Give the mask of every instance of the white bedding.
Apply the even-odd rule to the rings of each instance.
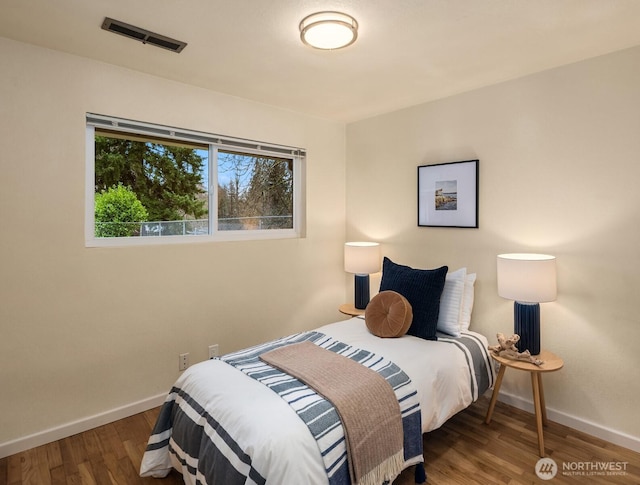
[[[316,442],[306,426],[289,405],[271,390],[221,360],[209,360],[190,367],[177,381],[167,401],[175,400],[181,410],[200,425],[224,457],[233,461],[233,467],[242,475],[250,477],[245,483],[302,484],[328,484],[327,476]],[[356,318],[320,327],[315,330],[355,347],[365,349],[385,357],[399,365],[412,380],[420,399],[423,433],[438,428],[451,416],[466,407],[478,398],[479,380],[469,368],[469,353],[453,342],[458,339],[442,338],[438,341],[429,341],[410,336],[393,339],[381,339],[369,333],[363,319]],[[204,483],[231,484],[226,477],[206,478],[197,469],[197,457],[185,457],[182,462],[162,444],[179,428],[175,422],[174,429],[152,435],[140,469],[141,476],[164,477],[173,467],[183,473],[186,484]],[[475,359],[485,359],[488,340],[479,334],[465,331],[465,336],[484,352],[484,356],[476,355]],[[231,452],[230,444],[238,447],[243,453]],[[486,378],[493,384],[492,371],[486,370],[491,376]],[[244,454],[249,460],[235,457]]]
[[[319,328],[317,330],[356,347],[363,348],[384,356],[398,365],[411,379],[418,393],[421,407],[423,433],[439,428],[449,418],[475,401],[479,396],[473,396],[469,382],[472,377],[464,353],[451,348],[451,345],[442,345],[446,341],[456,340],[442,334],[437,341],[426,340],[408,335],[394,339],[382,339],[373,335],[367,330],[364,320],[360,318],[354,319],[327,325]],[[484,336],[475,332],[465,331],[462,335],[473,335],[481,344],[484,351],[488,347],[488,341]]]

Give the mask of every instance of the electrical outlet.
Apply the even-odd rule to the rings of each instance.
[[[179,371],[182,371],[186,369],[189,365],[189,353],[184,353],[179,355]]]
[[[218,356],[219,354],[219,348],[218,344],[213,344],[208,347],[209,353],[209,359],[212,359]]]

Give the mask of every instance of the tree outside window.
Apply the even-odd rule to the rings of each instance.
[[[249,152],[223,149],[214,144],[196,143],[99,128],[94,132],[95,148],[95,160],[94,164],[95,238],[188,235],[208,235],[215,231],[244,231],[294,228],[294,159]],[[216,180],[217,198],[209,199],[209,179],[211,173]],[[210,215],[209,200],[217,202],[217,211]]]

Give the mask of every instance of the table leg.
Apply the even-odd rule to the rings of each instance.
[[[501,364],[496,381],[494,385],[494,389],[485,420],[485,423],[488,424],[490,423],[492,415],[499,392],[502,380],[507,366]]]
[[[540,397],[540,401],[542,414],[542,422],[543,426],[547,426],[547,418],[546,407],[543,388],[542,379],[542,375],[540,372],[536,372],[538,383]]]
[[[539,373],[535,372],[531,372],[531,376],[535,411],[537,431],[538,435],[539,453],[540,457],[544,457],[543,419],[543,414],[541,402],[541,392]]]

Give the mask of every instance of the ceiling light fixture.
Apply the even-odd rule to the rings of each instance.
[[[346,14],[333,11],[325,11],[312,14],[304,18],[299,24],[300,35],[302,42],[315,48],[326,50],[333,50],[343,48],[354,43],[357,38],[358,24],[354,18]]]

